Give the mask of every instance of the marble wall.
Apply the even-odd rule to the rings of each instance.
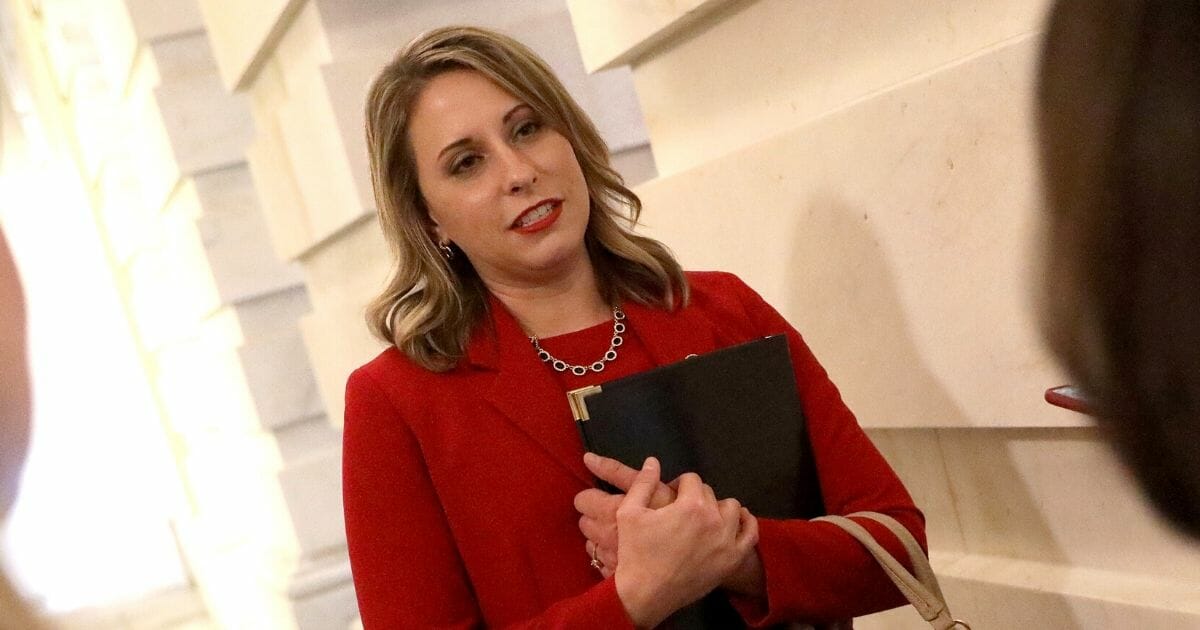
[[[1033,296],[1039,278],[1038,237],[1040,207],[1031,104],[1046,1],[707,0],[606,2],[568,1],[588,69],[630,63],[660,176],[640,186],[648,231],[671,245],[689,268],[721,268],[739,273],[798,327],[927,514],[933,559],[955,613],[980,627],[1175,628],[1200,623],[1200,547],[1181,540],[1153,515],[1087,418],[1043,403],[1043,391],[1066,380],[1039,341]],[[860,620],[862,628],[920,628],[926,625],[909,609]]]

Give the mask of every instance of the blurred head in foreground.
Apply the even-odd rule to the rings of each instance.
[[[1043,329],[1049,344],[1088,396],[1099,421],[1155,506],[1177,526],[1200,538],[1200,460],[1194,454],[1200,443],[1200,3],[1192,1],[1064,0],[1057,2],[1050,15],[1041,64],[1038,103],[1042,164],[1047,205],[1046,281],[1043,287]]]

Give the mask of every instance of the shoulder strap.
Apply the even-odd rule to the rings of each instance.
[[[914,569],[912,574],[877,541],[868,530],[846,516],[831,515],[812,519],[836,525],[852,536],[869,551],[897,587],[934,630],[952,630],[956,628],[971,629],[967,623],[953,618],[946,604],[939,585],[926,556],[910,532],[892,517],[877,512],[857,512],[847,516],[871,519],[886,527],[898,538],[905,548]]]

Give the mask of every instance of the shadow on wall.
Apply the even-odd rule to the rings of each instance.
[[[785,277],[790,281],[782,310],[790,314],[834,379],[847,393],[847,402],[868,428],[868,433],[908,487],[926,516],[930,546],[939,554],[970,554],[1031,559],[1047,563],[1068,562],[1042,514],[1048,508],[1034,497],[1009,447],[1014,442],[1090,439],[1091,429],[1043,431],[982,428],[925,428],[969,425],[967,414],[928,367],[911,333],[894,276],[871,225],[871,209],[854,207],[835,194],[821,190],[800,204]],[[943,587],[955,614],[982,627],[1028,627],[1081,628],[1065,598],[1055,593],[1039,593],[1033,602],[1026,593],[971,580],[952,579],[943,573]],[[902,609],[861,619],[855,627],[893,630],[928,627],[913,610]]]
[[[791,277],[784,311],[803,316],[802,331],[819,352],[821,345],[834,350],[824,361],[838,384],[848,391],[848,402],[867,426],[940,426],[969,424],[966,413],[927,367],[910,333],[897,286],[871,225],[871,210],[852,207],[833,193],[817,192],[799,206],[788,270],[782,275]]]

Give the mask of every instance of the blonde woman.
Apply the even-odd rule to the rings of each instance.
[[[368,311],[371,329],[392,346],[351,376],[346,393],[344,495],[347,533],[357,595],[365,628],[450,627],[650,628],[714,590],[728,599],[729,625],[835,621],[901,604],[905,601],[859,544],[832,524],[757,518],[732,499],[718,500],[698,476],[686,474],[668,487],[652,458],[638,471],[584,453],[563,392],[770,334],[787,333],[826,507],[832,514],[871,510],[891,514],[923,541],[923,517],[889,466],[871,444],[800,336],[779,314],[736,277],[722,273],[685,273],[663,244],[632,232],[641,204],[611,167],[606,147],[594,127],[540,58],[510,38],[474,28],[446,28],[424,34],[404,48],[376,79],[366,105],[366,130],[380,223],[396,260],[390,283]],[[871,521],[862,523],[901,555],[899,543]],[[625,491],[610,496],[594,488],[597,475]]]

